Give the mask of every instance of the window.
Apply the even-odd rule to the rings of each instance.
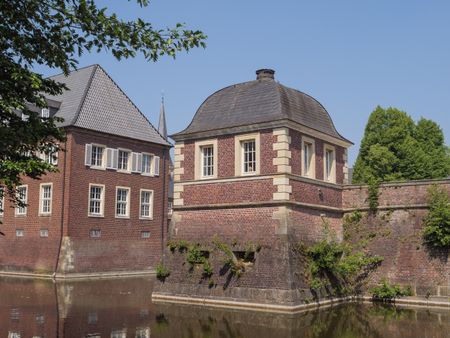
[[[150,218],[150,220],[153,216],[153,191],[151,190],[141,190],[140,193],[140,218]]]
[[[41,114],[42,118],[49,118],[50,114],[50,112],[48,108],[45,108],[41,109]]]
[[[127,333],[126,329],[122,329],[124,330],[116,330],[111,332],[110,338],[126,338],[127,334]]]
[[[214,175],[214,146],[212,145],[206,145],[208,146],[203,146],[199,149],[201,149],[201,159],[202,177],[213,177]]]
[[[315,178],[315,144],[313,139],[305,138],[307,137],[302,137],[302,175],[307,177],[314,178]]]
[[[118,170],[125,171],[130,171],[130,163],[129,165],[130,159],[130,152],[128,151],[118,149]]]
[[[51,183],[49,184],[41,184],[40,187],[40,205],[39,214],[42,215],[47,215],[51,214],[52,200],[52,185]]]
[[[9,331],[8,334],[8,338],[21,338],[21,334],[19,332],[15,332]]]
[[[146,328],[136,328],[136,333],[135,338],[150,338],[150,328],[148,327],[144,327]]]
[[[17,197],[19,204],[16,208],[16,215],[26,215],[27,211],[27,205],[26,207],[27,201],[27,186],[19,186],[17,189]]]
[[[255,140],[247,140],[241,142],[242,152],[243,160],[242,158],[243,172],[244,174],[255,173],[256,171],[256,144]]]
[[[335,182],[336,177],[335,176],[335,152],[334,147],[325,144],[324,149],[324,180],[327,181],[331,182]]]
[[[101,230],[99,229],[91,229],[90,232],[90,237],[93,238],[100,238],[101,236]]]
[[[103,158],[104,148],[99,146],[94,146],[93,144],[92,148],[91,163],[92,166],[101,167],[103,166]]]
[[[28,121],[29,117],[27,114],[23,113],[22,112],[21,117],[22,121]]]
[[[22,229],[16,229],[16,237],[23,237],[24,235],[24,230]]]
[[[91,216],[103,216],[104,202],[103,204],[104,198],[104,186],[102,185],[90,185],[89,196],[89,211],[88,215]]]
[[[147,175],[152,175],[152,169],[153,155],[144,153],[142,155],[142,168],[141,170],[142,174]]]
[[[142,231],[141,234],[141,238],[147,239],[150,238],[150,231]]]
[[[173,211],[173,202],[169,201],[168,204],[168,214],[171,215],[172,215]]]
[[[130,188],[117,187],[116,192],[116,217],[125,217],[125,218],[129,217],[129,200]]]
[[[48,229],[41,229],[40,232],[40,237],[44,238],[48,237]]]
[[[58,153],[56,152],[51,152],[47,153],[43,153],[41,157],[43,161],[49,164],[56,165],[57,165],[58,159]]]

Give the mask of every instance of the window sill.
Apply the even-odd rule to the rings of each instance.
[[[130,216],[122,216],[116,215],[115,218],[118,219],[130,219]]]
[[[153,177],[154,177],[156,176],[150,173],[141,173],[142,176]]]
[[[51,215],[51,213],[39,213],[38,216],[41,217],[50,217]]]
[[[140,220],[145,220],[149,221],[153,220],[153,217],[144,217],[140,216],[139,219]]]
[[[28,215],[26,214],[15,214],[15,217],[22,218],[26,217]]]
[[[119,169],[115,170],[119,173],[131,174],[131,171],[127,170]]]
[[[104,215],[98,215],[92,214],[88,214],[88,217],[95,218],[104,218]]]
[[[106,167],[91,166],[87,166],[91,169],[97,170],[101,170],[105,171],[106,169]]]

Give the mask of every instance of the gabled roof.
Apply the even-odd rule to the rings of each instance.
[[[158,132],[144,115],[131,101],[127,96],[103,69],[98,65],[92,65],[72,72],[66,77],[63,73],[49,78],[65,84],[70,89],[57,96],[48,96],[49,99],[61,102],[60,107],[54,116],[61,117],[65,120],[58,126],[73,126],[101,132],[130,138],[165,145],[170,145]]]
[[[202,103],[189,126],[184,130],[171,136],[176,139],[200,132],[208,131],[283,120],[289,120],[318,131],[343,141],[352,143],[338,133],[328,113],[322,105],[312,97],[302,92],[285,86],[275,81],[273,76],[274,71],[265,69],[257,71],[258,76],[257,80],[237,84],[221,89],[210,96]]]

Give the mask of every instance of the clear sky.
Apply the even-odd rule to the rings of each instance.
[[[142,57],[119,62],[106,53],[85,55],[80,60],[80,67],[99,62],[104,68],[154,124],[157,125],[161,93],[165,92],[167,121],[169,133],[180,131],[188,125],[200,104],[215,91],[229,85],[255,79],[255,69],[272,67],[276,72],[276,79],[285,85],[306,92],[323,104],[332,117],[339,132],[355,143],[350,152],[350,165],[354,162],[369,114],[377,105],[397,107],[409,113],[416,120],[422,116],[438,122],[444,131],[447,145],[450,141],[450,1],[380,0],[280,1],[252,0],[241,1],[183,0],[153,0],[149,7],[142,9],[131,0],[98,1],[125,18],[141,17],[153,23],[156,28],[172,27],[178,22],[186,22],[189,28],[202,30],[208,35],[207,48],[180,54],[175,61],[166,57],[155,63],[146,62]],[[57,72],[45,71],[46,76]]]

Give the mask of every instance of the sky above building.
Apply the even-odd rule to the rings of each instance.
[[[119,62],[106,52],[87,54],[80,58],[79,67],[99,63],[147,116],[153,124],[157,126],[162,91],[164,92],[166,113],[169,134],[182,130],[189,124],[198,107],[210,95],[225,86],[256,79],[255,71],[260,68],[273,68],[278,82],[311,95],[324,105],[341,134],[355,143],[349,152],[349,161],[352,166],[356,158],[368,116],[377,105],[396,107],[407,112],[417,121],[421,116],[436,121],[444,131],[446,143],[450,143],[450,1],[381,0],[373,1],[301,1],[231,0],[227,1],[185,0],[152,0],[149,6],[143,9],[132,1],[97,1],[126,19],[142,18],[153,23],[155,28],[173,27],[178,22],[185,22],[188,28],[201,30],[208,35],[207,48],[179,54],[175,60],[165,57],[154,63],[145,61],[143,56]],[[37,68],[46,75],[53,75],[59,71]]]

